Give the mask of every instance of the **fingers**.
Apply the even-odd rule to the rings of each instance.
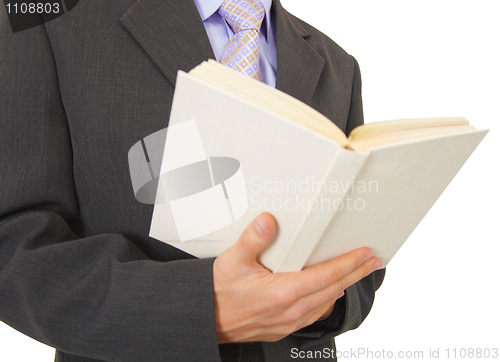
[[[324,288],[309,294],[297,300],[291,307],[306,310],[316,310],[319,308],[327,308],[334,301],[340,298],[344,294],[344,290],[355,283],[368,275],[373,271],[377,269],[375,265],[379,262],[379,258],[371,258],[336,282]]]
[[[378,258],[371,258],[373,252],[368,248],[359,248],[329,261],[312,266],[301,271],[295,278],[294,285],[301,290],[298,294],[305,295],[321,290],[339,281],[364,263],[371,260],[348,279],[344,282],[348,282],[356,278],[360,275],[366,274],[367,275],[372,272],[375,265],[379,260]],[[348,284],[344,289],[351,284]]]
[[[253,262],[257,261],[258,256],[270,243],[273,239],[276,227],[275,219],[269,213],[262,213],[247,227],[240,237],[238,241],[232,248],[231,252],[234,259],[243,263]]]
[[[366,254],[367,249],[357,252],[349,257],[343,257],[336,261],[341,264],[346,263],[350,265],[361,264],[345,275],[322,288],[320,286],[323,282],[317,283],[315,287],[320,289],[310,293],[305,292],[305,284],[296,288],[294,281],[307,271],[292,273],[275,274],[276,279],[289,279],[284,282],[274,284],[271,300],[280,301],[277,305],[284,310],[276,315],[279,318],[269,321],[286,329],[299,329],[314,322],[324,314],[329,311],[328,315],[331,313],[334,302],[342,296],[345,289],[371,273],[374,269],[379,259],[374,257],[363,262],[365,257],[358,257],[360,252]],[[330,280],[331,274],[315,275],[320,272],[325,272],[320,268],[315,268],[314,273],[309,273],[309,277],[313,278]],[[357,261],[345,261],[351,258]],[[331,263],[323,263],[331,267]],[[315,282],[311,278],[311,284]]]
[[[341,289],[345,290],[349,287],[370,274],[374,271],[380,268],[381,263],[380,258],[372,257],[354,270],[343,277],[338,283]]]
[[[310,308],[303,305],[302,306],[298,303],[289,308],[286,314],[292,317],[290,323],[287,327],[286,325],[285,331],[286,335],[308,326],[314,323],[320,318],[326,319],[333,311],[334,305],[337,299],[338,299],[343,295],[339,294],[320,305]],[[294,315],[297,315],[296,319],[295,320]]]

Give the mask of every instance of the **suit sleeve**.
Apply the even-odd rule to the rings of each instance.
[[[334,311],[330,317],[323,321],[319,321],[308,327],[302,329],[292,335],[296,337],[301,337],[310,338],[310,340],[304,340],[303,348],[308,348],[323,342],[331,338],[350,330],[355,329],[360,326],[369,313],[373,305],[376,291],[382,284],[385,274],[385,268],[374,272],[345,290],[345,295],[336,302]],[[354,68],[352,84],[350,108],[345,132],[347,136],[356,127],[364,123],[362,103],[361,86],[361,78],[359,66],[355,58],[351,57],[354,63]]]
[[[355,58],[351,57],[353,61],[354,65],[353,79],[351,93],[351,102],[350,106],[349,113],[346,125],[345,134],[348,136],[353,129],[359,126],[364,124],[363,108],[362,99],[362,87],[360,70],[359,65]]]
[[[212,270],[213,259],[164,262],[150,261],[129,239],[117,233],[81,238],[72,231],[71,225],[78,217],[78,206],[73,184],[71,136],[60,95],[55,65],[44,27],[40,26],[12,34],[3,5],[0,7],[0,319],[26,335],[66,353],[107,361],[159,361],[168,356],[173,360],[198,361],[220,361],[216,336]]]

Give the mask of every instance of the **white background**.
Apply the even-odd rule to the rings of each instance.
[[[385,360],[377,357],[380,353],[423,351],[426,358],[403,358],[410,360],[429,360],[429,351],[440,350],[439,359],[453,361],[447,357],[446,349],[475,348],[500,348],[500,289],[498,265],[500,234],[499,190],[500,140],[498,124],[500,120],[500,39],[499,2],[495,0],[460,1],[456,0],[381,1],[282,0],[283,7],[327,34],[358,60],[362,71],[365,118],[366,122],[403,118],[445,116],[465,116],[478,128],[491,128],[490,132],[389,266],[384,284],[377,294],[375,306],[362,326],[337,338],[337,346],[340,351],[364,349],[375,353],[370,359],[349,355],[341,360]],[[0,323],[0,361],[53,361],[53,349],[40,344]],[[479,358],[465,358],[460,360],[479,360]]]

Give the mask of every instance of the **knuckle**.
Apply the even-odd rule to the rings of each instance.
[[[288,310],[285,314],[283,320],[283,322],[286,326],[290,327],[296,324],[296,322],[301,318],[302,314],[299,308],[295,307],[293,307]]]
[[[276,288],[273,292],[273,297],[275,305],[280,308],[286,308],[290,306],[294,301],[295,297],[293,292],[287,289],[281,288]]]
[[[361,279],[367,276],[372,273],[373,269],[373,264],[368,262],[366,262],[364,266],[364,270],[363,274],[360,279]]]
[[[367,251],[363,249],[364,250],[360,250],[356,255],[356,259],[355,260],[358,266],[359,265],[360,265],[366,260],[367,256]]]
[[[333,265],[330,270],[329,273],[329,277],[332,282],[335,282],[339,280],[342,276],[341,270],[340,270],[338,266]]]
[[[367,276],[372,273],[372,268],[371,263],[365,262],[349,273],[345,276],[343,276],[338,280],[339,292],[346,289]]]
[[[300,319],[311,309],[309,305],[305,303],[297,303],[297,304],[294,309],[295,309],[295,320],[299,320]]]
[[[297,330],[299,325],[303,322],[305,316],[311,309],[309,304],[303,302],[301,303],[297,303],[291,307],[287,310],[284,316],[284,324],[292,331],[288,331],[287,330],[288,334]]]
[[[240,246],[243,250],[247,251],[251,251],[253,248],[253,244],[254,244],[247,232],[245,232],[241,237],[239,241]]]

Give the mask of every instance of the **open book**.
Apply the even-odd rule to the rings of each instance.
[[[290,96],[214,62],[209,60],[187,73],[179,71],[165,143],[155,204],[149,235],[200,258],[217,256],[236,242],[240,234],[259,213],[267,210],[276,218],[279,229],[274,241],[261,255],[261,263],[274,272],[297,271],[307,266],[331,259],[359,247],[367,246],[387,265],[450,182],[486,134],[488,130],[478,130],[463,118],[411,119],[373,123],[354,128],[348,139],[335,124],[318,112]]]

